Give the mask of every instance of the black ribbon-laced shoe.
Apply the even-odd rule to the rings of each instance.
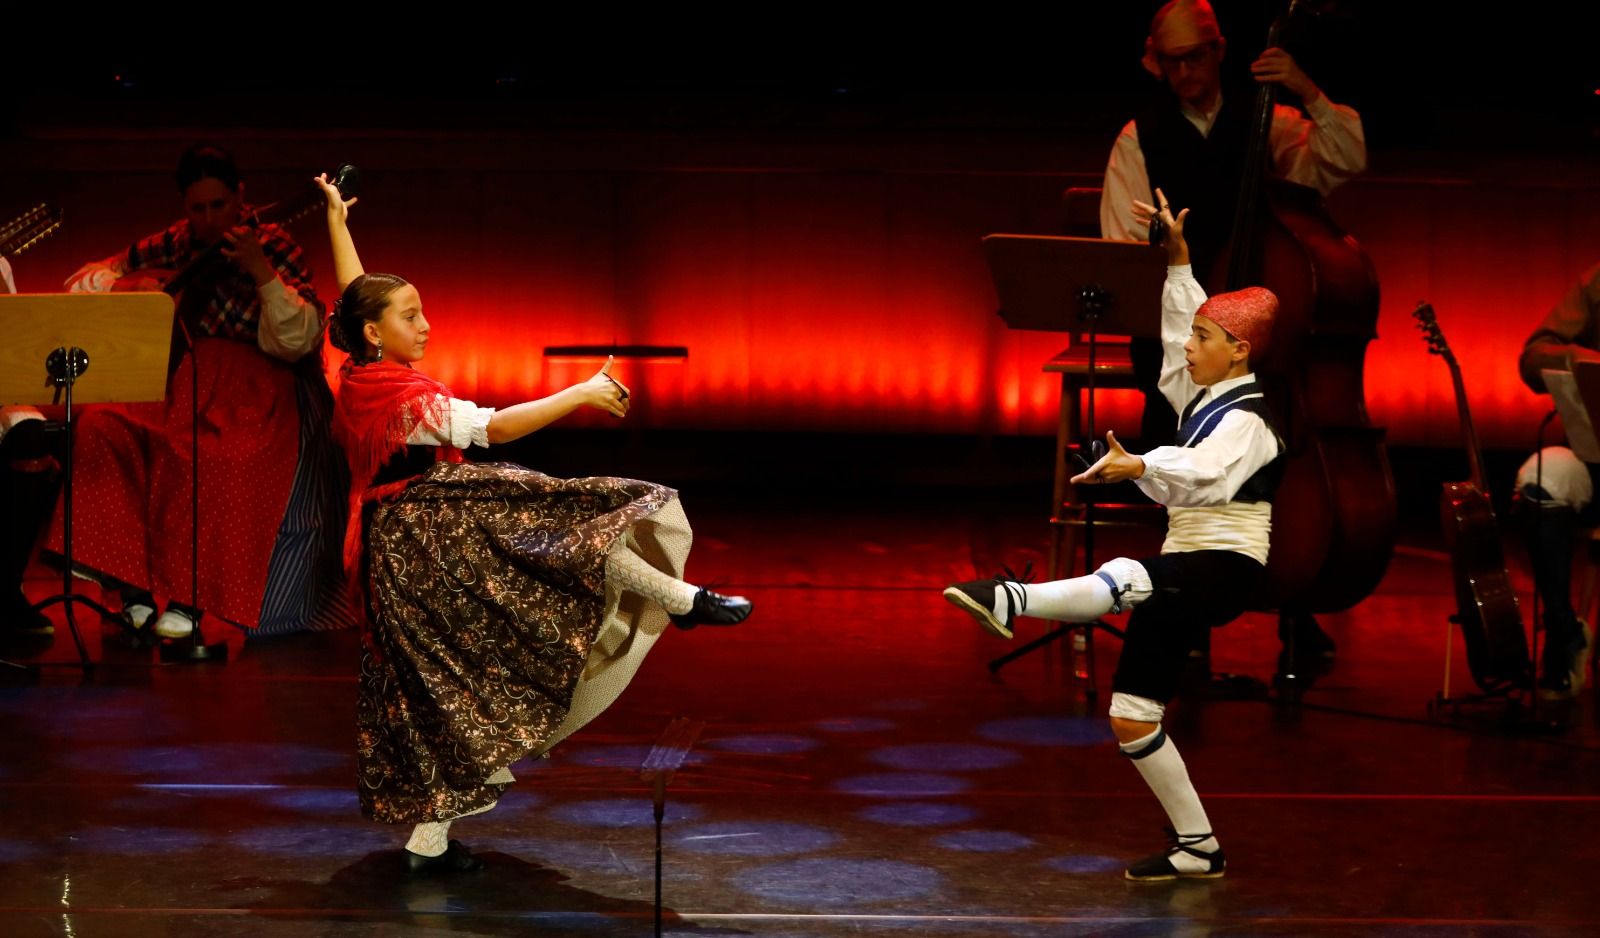
[[[1016,616],[1026,610],[1026,594],[1022,587],[1032,579],[1032,566],[1030,561],[1019,578],[1009,567],[1002,567],[1002,572],[989,579],[952,585],[944,590],[943,595],[949,602],[967,612],[989,632],[1005,639],[1013,638],[1013,624]],[[994,614],[996,590],[1005,589],[1008,602],[1004,621]]]
[[[1165,829],[1170,845],[1164,852],[1137,861],[1129,865],[1125,871],[1125,876],[1128,880],[1146,882],[1169,881],[1179,879],[1211,879],[1223,877],[1225,872],[1225,856],[1222,848],[1209,852],[1196,849],[1195,845],[1202,843],[1214,836],[1209,832],[1195,834],[1179,835],[1171,826]],[[1171,858],[1181,853],[1206,861],[1206,868],[1199,870],[1182,870],[1173,864]]]

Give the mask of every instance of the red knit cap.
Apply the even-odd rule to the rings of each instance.
[[[1250,342],[1250,359],[1259,361],[1268,344],[1279,305],[1277,297],[1268,289],[1261,287],[1249,287],[1242,290],[1214,295],[1204,302],[1194,315],[1211,319],[1236,339]]]

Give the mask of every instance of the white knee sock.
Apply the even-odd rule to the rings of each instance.
[[[606,563],[607,578],[619,586],[656,602],[672,614],[680,615],[691,611],[698,588],[659,571],[620,542],[608,553]]]
[[[412,834],[406,845],[406,850],[419,855],[431,857],[442,855],[448,848],[448,833],[453,820],[485,813],[493,809],[498,802],[491,803],[447,821],[418,823],[415,827]],[[512,784],[515,780],[508,767],[502,767],[485,780],[490,784]]]
[[[1009,582],[995,589],[995,616],[1003,622],[1019,588],[1025,600],[1016,614],[1049,620],[1073,623],[1093,621],[1109,613],[1120,612],[1147,599],[1153,593],[1150,578],[1142,564],[1127,558],[1116,558],[1103,564],[1091,575],[1036,584]]]
[[[1175,830],[1181,835],[1211,834],[1211,827],[1197,793],[1188,775],[1184,761],[1162,728],[1158,725],[1149,735],[1135,741],[1120,744],[1121,751],[1130,758],[1166,812]],[[1178,850],[1168,858],[1173,866],[1182,871],[1204,871],[1208,865],[1205,861]],[[1220,848],[1215,836],[1189,845],[1202,852],[1212,852]]]
[[[1091,575],[1036,584],[1021,584],[1025,597],[1025,608],[1018,611],[1020,615],[1062,622],[1090,622],[1110,612],[1113,605],[1111,590],[1100,576]],[[997,618],[1003,621],[1010,600],[1005,589],[996,589]]]

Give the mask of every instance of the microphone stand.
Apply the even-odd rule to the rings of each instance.
[[[194,620],[192,630],[187,638],[161,644],[159,653],[162,663],[188,663],[225,662],[227,658],[227,641],[207,645],[204,640],[201,620],[203,616],[198,597],[199,519],[199,477],[198,364],[198,343],[181,309],[176,321],[190,352],[191,386],[191,578],[190,609]]]

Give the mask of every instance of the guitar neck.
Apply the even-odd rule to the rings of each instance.
[[[255,217],[258,224],[286,225],[312,212],[325,201],[321,187],[312,182],[296,197],[255,209]],[[176,274],[165,288],[166,292],[175,295],[195,279],[197,272],[221,256],[220,243],[211,246]],[[332,184],[345,199],[351,198],[357,193],[360,180],[359,170],[353,165],[343,164],[332,174]]]
[[[1479,491],[1487,494],[1488,490],[1480,444],[1471,415],[1465,385],[1459,365],[1452,357],[1448,362],[1456,399],[1459,419],[1469,464],[1470,480]]]
[[[0,228],[0,255],[14,256],[25,251],[58,229],[61,224],[60,212],[42,204]]]

